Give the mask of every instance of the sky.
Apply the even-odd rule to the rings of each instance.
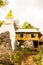
[[[43,34],[43,0],[8,0],[9,2],[9,4],[4,7],[0,8],[0,20],[5,20],[6,15],[7,15],[11,8],[12,10],[14,20],[17,19],[19,19],[19,25],[23,24],[26,20],[27,21],[33,25],[34,26],[40,28],[40,29]]]

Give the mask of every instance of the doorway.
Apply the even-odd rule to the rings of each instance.
[[[33,41],[34,48],[38,48],[38,41]]]

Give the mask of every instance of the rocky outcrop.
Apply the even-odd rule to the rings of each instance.
[[[41,42],[43,42],[43,35],[42,35],[39,40]]]
[[[23,43],[18,41],[15,41],[15,49],[17,46],[21,46],[23,48],[29,48],[30,50],[34,50],[34,48],[33,41],[24,41]]]
[[[33,41],[25,41],[24,44],[25,49],[26,48],[30,48],[32,51],[34,48]]]
[[[3,46],[3,44],[5,48],[6,47],[8,49],[13,49],[11,47],[11,43],[10,34],[7,30],[7,32],[1,33],[0,36],[0,45]]]
[[[0,63],[4,64],[9,65],[12,63],[11,57],[12,51],[11,42],[10,38],[10,34],[7,30],[7,32],[4,32],[0,34]]]

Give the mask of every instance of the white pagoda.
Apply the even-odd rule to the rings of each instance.
[[[7,15],[5,19],[5,21],[3,25],[1,27],[1,31],[0,29],[1,33],[7,31],[11,32],[10,33],[11,42],[12,46],[12,49],[14,49],[14,45],[15,37],[15,31],[13,23],[14,21],[12,13],[12,10],[10,10],[10,11]]]

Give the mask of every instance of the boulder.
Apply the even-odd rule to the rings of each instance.
[[[25,41],[24,44],[24,48],[30,48],[32,51],[34,48],[33,41]]]
[[[21,46],[23,48],[29,48],[30,50],[34,50],[34,48],[33,41],[24,41],[23,43],[16,41],[15,40],[15,45],[14,45],[16,49],[17,46]]]
[[[12,52],[11,42],[10,37],[10,33],[7,31],[0,34],[0,63],[4,64],[5,62],[6,65],[10,65],[12,62],[11,56]]]

